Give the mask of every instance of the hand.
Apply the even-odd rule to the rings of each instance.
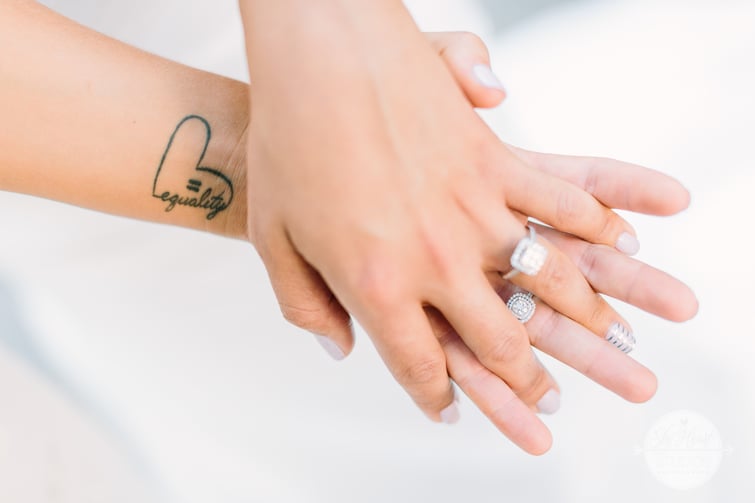
[[[695,296],[687,286],[667,274],[605,246],[596,245],[548,227],[536,225],[537,231],[565,253],[578,267],[595,290],[661,317],[678,322],[686,321],[696,314],[698,306]],[[588,191],[606,206],[659,216],[673,215],[687,208],[690,196],[675,180],[663,174],[638,166],[608,159],[540,154],[509,146],[513,152],[530,166],[551,174]],[[539,301],[535,314],[526,325],[531,344],[631,402],[643,402],[652,397],[657,388],[657,380],[651,371],[567,317]],[[517,436],[504,411],[513,394],[493,373],[483,366],[439,312],[430,308],[427,312],[435,333],[445,352],[451,377],[502,432]],[[477,107],[495,107],[503,100],[503,94],[474,78],[473,67],[489,66],[488,50],[480,38],[470,33],[433,33],[427,35],[472,104]],[[504,303],[517,289],[494,273],[490,278]]]
[[[603,245],[596,245],[548,227],[536,225],[538,232],[560,249],[576,264],[595,290],[649,312],[673,321],[686,321],[696,314],[698,306],[695,296],[687,286],[667,274]],[[539,300],[534,316],[526,325],[531,344],[633,403],[642,402],[652,397],[657,387],[656,378],[651,371],[580,325]],[[606,159],[546,155],[515,149],[517,153],[540,169],[556,172],[580,185],[579,180],[598,180],[591,192],[606,205],[649,214],[669,215],[685,209],[687,204],[683,189],[669,177],[641,167]],[[509,410],[516,397],[506,385],[479,361],[453,328],[436,309],[428,308],[427,312],[435,333],[445,352],[449,374],[459,386],[508,438],[525,440],[532,434],[510,419]],[[489,276],[503,302],[507,301],[516,288],[496,275]],[[626,187],[634,183],[649,190],[627,192]]]
[[[497,139],[471,110],[448,73],[424,42],[416,39],[414,25],[393,13],[380,12],[366,21],[361,17],[348,18],[356,27],[354,33],[331,24],[324,7],[318,5],[314,24],[270,30],[263,20],[297,21],[276,16],[279,5],[248,2],[246,16],[254,109],[249,138],[250,234],[267,267],[284,313],[292,322],[329,335],[345,354],[352,345],[347,310],[360,320],[399,382],[430,417],[440,420],[453,406],[453,392],[447,373],[452,364],[431,331],[422,307],[433,306],[449,320],[477,360],[516,395],[495,418],[511,427],[503,431],[529,452],[542,453],[550,445],[550,433],[530,409],[556,384],[534,357],[526,332],[497,297],[486,275],[503,270],[516,242],[527,233],[510,208],[595,243],[613,246],[634,233],[629,225],[590,195],[574,185],[526,165]],[[541,274],[533,278],[518,276],[514,282],[536,294],[555,309],[602,337],[614,322],[626,324],[590,286],[567,255],[543,240],[550,256]],[[383,14],[397,36],[377,48],[369,40]],[[311,318],[323,320],[322,311],[311,312],[301,297],[319,299],[319,307],[326,306],[327,325],[312,326]],[[303,57],[316,52],[328,56],[316,63]]]

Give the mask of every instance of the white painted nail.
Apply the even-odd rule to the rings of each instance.
[[[546,414],[554,414],[559,410],[560,406],[560,396],[559,392],[554,389],[550,389],[545,393],[537,403],[537,408],[539,413]]]
[[[636,338],[630,330],[621,323],[615,322],[609,328],[606,336],[606,340],[625,353],[631,352],[636,347]]]
[[[442,422],[446,424],[453,424],[459,421],[460,417],[460,411],[459,413],[458,403],[455,398],[452,403],[441,411],[440,416]]]
[[[636,237],[624,231],[618,238],[615,246],[617,250],[628,255],[634,255],[639,252],[640,248],[640,243]]]
[[[325,336],[314,334],[314,336],[317,341],[328,354],[335,360],[339,361],[345,359],[345,354],[336,343],[329,338]]]
[[[473,66],[472,71],[476,79],[484,86],[502,91],[504,91],[504,87],[498,78],[489,66],[482,64]]]

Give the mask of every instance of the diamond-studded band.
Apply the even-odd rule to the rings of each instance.
[[[536,305],[533,298],[533,294],[530,292],[517,292],[507,301],[507,307],[521,323],[526,323],[534,316]]]
[[[530,234],[519,241],[510,259],[510,263],[512,270],[502,276],[506,280],[510,279],[520,272],[529,276],[533,276],[537,274],[544,265],[548,255],[548,249],[537,241],[537,237],[534,226],[528,226]]]

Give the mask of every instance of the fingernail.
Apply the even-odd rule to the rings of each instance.
[[[473,67],[472,71],[476,79],[484,86],[502,91],[505,91],[502,84],[496,75],[495,75],[490,67],[484,64],[478,64]]]
[[[625,353],[631,352],[636,347],[636,338],[630,330],[621,323],[615,322],[610,327],[606,336],[606,340]]]
[[[537,408],[539,413],[546,414],[550,415],[555,413],[559,410],[560,406],[560,393],[554,389],[550,389],[545,393],[537,403]]]
[[[640,243],[636,237],[624,231],[618,238],[615,246],[617,250],[628,255],[635,255],[640,249]]]
[[[460,417],[460,414],[456,397],[453,402],[448,406],[441,411],[440,416],[442,422],[446,424],[453,424],[459,421]]]
[[[314,334],[314,336],[317,341],[328,354],[335,360],[339,361],[345,359],[345,353],[341,350],[339,346],[329,338],[325,336]]]

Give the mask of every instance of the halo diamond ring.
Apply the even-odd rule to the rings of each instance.
[[[532,318],[535,312],[536,306],[531,292],[517,292],[508,300],[507,305],[508,308],[521,323],[526,323]]]

